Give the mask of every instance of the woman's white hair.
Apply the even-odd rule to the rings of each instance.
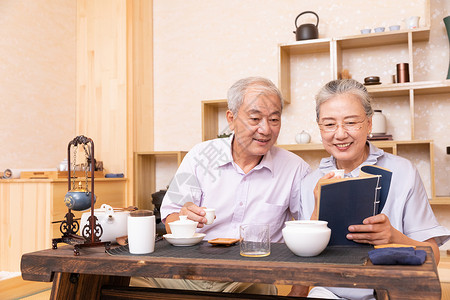
[[[324,86],[320,89],[315,98],[316,100],[316,115],[317,121],[319,121],[320,109],[321,104],[334,97],[338,95],[349,94],[356,96],[360,100],[364,110],[367,117],[371,117],[373,114],[373,109],[371,105],[371,99],[365,86],[359,82],[353,79],[343,79],[341,80],[334,80],[329,82]]]

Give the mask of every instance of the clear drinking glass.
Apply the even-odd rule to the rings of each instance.
[[[240,253],[242,256],[253,257],[262,257],[270,255],[270,231],[269,224],[245,224],[240,226]]]

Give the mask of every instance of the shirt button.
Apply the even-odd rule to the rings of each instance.
[[[243,206],[243,202],[240,202],[240,206]]]

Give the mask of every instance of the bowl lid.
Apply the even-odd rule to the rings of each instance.
[[[174,221],[169,223],[170,224],[183,225],[195,223],[197,223],[193,221],[188,219],[187,220],[187,215],[179,215],[179,220]]]
[[[328,223],[327,221],[319,220],[294,220],[292,221],[286,221],[285,224],[287,226],[320,226],[327,225]]]

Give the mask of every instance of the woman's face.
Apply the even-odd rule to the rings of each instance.
[[[355,96],[351,94],[345,94],[334,96],[320,105],[319,124],[323,144],[326,151],[334,156],[339,164],[356,168],[365,160],[366,156],[365,146],[367,137],[371,130],[372,126],[372,118],[367,117],[360,100]],[[335,131],[332,130],[338,125]]]

